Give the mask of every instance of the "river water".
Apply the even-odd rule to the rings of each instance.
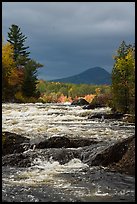
[[[2,166],[2,199],[11,202],[94,202],[135,202],[135,178],[131,176],[110,171],[106,167],[98,166],[91,166],[87,163],[75,157],[71,159],[66,163],[62,164],[52,158],[52,153],[48,160],[43,149],[37,150],[30,149],[30,156],[33,150],[37,156],[33,160],[30,167],[25,168],[6,166]],[[31,139],[31,141],[58,136],[64,137],[65,136],[72,138],[78,138],[80,137],[93,139],[97,141],[102,141],[99,147],[94,148],[95,151],[100,151],[100,149],[123,138],[127,138],[135,133],[135,128],[134,124],[129,124],[119,121],[114,120],[88,119],[89,114],[99,112],[110,112],[110,108],[100,108],[92,110],[86,110],[79,106],[72,106],[68,103],[60,104],[49,103],[45,104],[39,103],[34,104],[28,103],[30,104],[6,103],[8,104],[2,104],[2,130],[12,132],[23,135]],[[61,151],[62,149],[57,150],[54,148],[50,151]],[[83,149],[80,147],[82,154]]]

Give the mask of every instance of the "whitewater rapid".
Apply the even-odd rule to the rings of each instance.
[[[115,201],[120,202],[134,201],[135,191],[135,181],[134,177],[128,176],[113,172],[108,172],[107,168],[99,166],[88,167],[88,164],[84,163],[78,158],[74,158],[65,164],[61,164],[57,161],[53,160],[52,155],[48,160],[46,159],[44,149],[34,150],[34,151],[37,156],[32,162],[30,167],[24,168],[5,166],[2,167],[2,191],[3,199],[7,200],[10,202],[61,202],[65,201],[76,202],[105,201]],[[69,103],[60,104],[48,103],[45,104],[39,103],[32,104],[6,103],[2,105],[2,131],[7,131],[26,136],[32,141],[41,138],[48,138],[56,136],[65,136],[73,138],[78,138],[80,137],[94,139],[106,142],[112,141],[114,142],[123,138],[127,138],[135,133],[135,128],[134,124],[128,124],[121,121],[112,120],[88,119],[88,117],[91,113],[102,112],[106,113],[111,111],[110,108],[102,108],[91,110],[86,110],[79,106],[73,106]],[[33,150],[29,150],[30,151],[23,154],[31,154]]]
[[[82,137],[102,139],[112,139],[117,140],[117,139],[129,137],[133,133],[134,125],[128,125],[128,128],[125,127],[127,126],[125,123],[113,120],[109,120],[109,122],[106,120],[103,121],[99,120],[91,120],[87,119],[89,114],[99,112],[105,113],[110,112],[110,108],[102,108],[91,110],[85,110],[81,108],[83,107],[77,106],[72,106],[68,103],[64,104],[44,104],[40,103],[32,104],[27,104],[9,103],[7,104],[2,104],[2,130],[12,132],[19,134],[23,134],[31,139],[37,137],[35,136],[42,137],[62,136],[66,135],[69,137],[77,137],[81,136]]]

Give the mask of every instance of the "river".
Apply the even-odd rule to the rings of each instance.
[[[6,166],[2,166],[2,199],[8,202],[94,202],[135,202],[135,178],[131,176],[110,171],[106,167],[100,166],[89,166],[87,162],[74,157],[67,162],[62,164],[58,161],[53,159],[52,155],[52,151],[61,151],[61,148],[51,148],[51,155],[47,160],[45,149],[40,149],[30,150],[30,156],[33,150],[37,156],[32,162],[30,167],[25,168]],[[91,138],[101,142],[99,147],[95,146],[94,151],[100,151],[100,149],[123,138],[127,138],[135,133],[135,128],[134,124],[129,124],[121,121],[115,120],[88,119],[89,114],[99,112],[110,112],[110,108],[100,108],[92,110],[88,110],[84,109],[80,106],[73,106],[68,103],[61,104],[53,103],[48,103],[44,104],[40,103],[31,104],[7,103],[2,103],[2,130],[24,135],[33,141],[40,140],[57,136],[63,137],[66,136],[72,138]],[[83,149],[80,147],[82,153]]]

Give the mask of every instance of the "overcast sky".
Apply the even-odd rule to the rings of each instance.
[[[112,56],[116,54],[116,51],[123,40],[128,44],[133,44],[135,41],[135,2],[2,2],[2,34],[6,41],[7,38],[7,32],[9,32],[9,28],[13,23],[20,27],[23,34],[27,37],[25,45],[29,46],[30,56],[31,58],[44,65],[44,67],[39,69],[39,78],[47,80],[71,76],[79,73],[85,70],[96,66],[100,66],[110,72],[111,72],[114,62]]]

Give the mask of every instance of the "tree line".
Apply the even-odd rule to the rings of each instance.
[[[40,83],[37,78],[37,69],[44,66],[29,57],[30,53],[28,50],[29,47],[25,45],[26,36],[22,34],[21,30],[19,26],[13,24],[9,29],[7,42],[2,41],[2,101],[19,101],[17,100],[29,102],[29,98],[32,103],[34,98],[34,102],[38,101],[41,96],[45,93],[47,95],[53,92],[58,92],[58,86],[61,93],[67,96],[75,97],[76,93],[81,90],[79,95],[90,94],[91,86],[90,88],[85,85],[80,85],[80,89],[76,86],[67,84],[62,84],[48,83],[44,82]],[[111,101],[110,105],[114,112],[130,113],[134,114],[135,110],[135,45],[127,44],[123,41],[122,41],[114,57],[114,64],[112,70],[112,83],[109,90],[107,87],[111,96]]]

